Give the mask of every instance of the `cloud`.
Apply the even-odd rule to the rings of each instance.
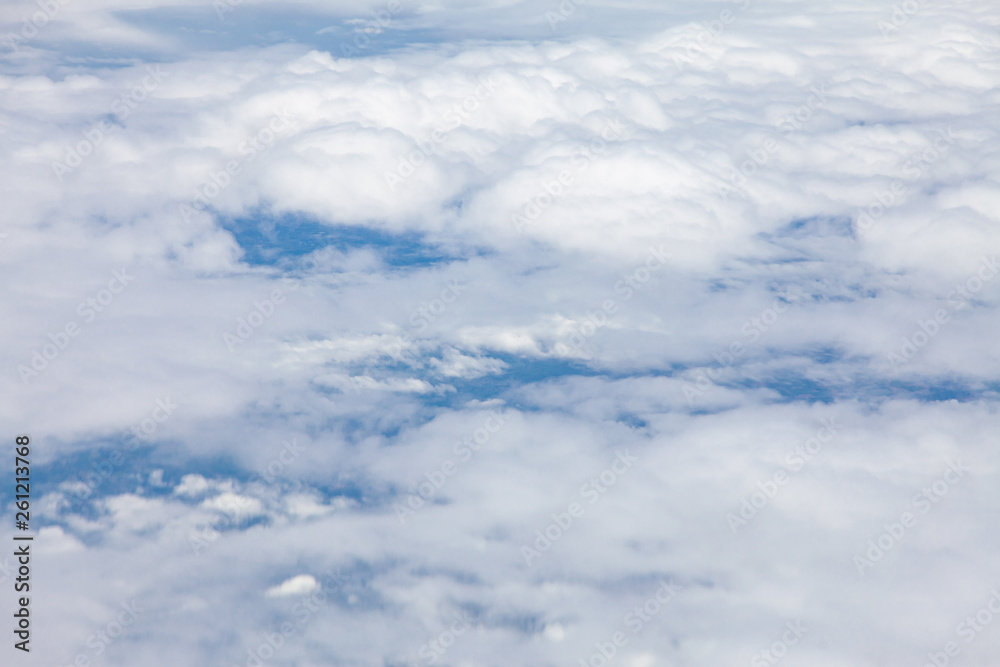
[[[305,595],[320,589],[320,585],[312,575],[306,574],[302,574],[288,579],[279,585],[268,589],[266,593],[267,597],[284,597]]]
[[[197,474],[190,474],[184,476],[180,484],[174,488],[174,493],[179,495],[192,497],[202,495],[213,487],[208,480],[202,476]]]

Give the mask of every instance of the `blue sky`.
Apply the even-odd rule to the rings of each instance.
[[[955,664],[988,664],[1000,648],[989,605],[996,581],[998,345],[998,107],[1000,13],[984,3],[743,0],[732,2],[309,1],[141,0],[130,4],[11,2],[0,8],[1,262],[4,278],[0,417],[10,438],[26,432],[33,438],[34,632],[30,656],[2,646],[4,664],[320,666],[659,665],[923,665],[951,652]],[[14,516],[12,468],[0,476],[8,540]],[[2,608],[13,610],[11,557],[0,557]],[[122,604],[142,610],[118,633]]]

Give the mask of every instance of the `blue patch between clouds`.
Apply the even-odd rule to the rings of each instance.
[[[312,12],[287,6],[276,8],[233,1],[219,0],[192,8],[159,7],[148,9],[114,11],[114,16],[125,23],[154,33],[167,32],[186,51],[233,51],[241,48],[299,44],[327,52],[334,58],[361,58],[387,54],[399,49],[422,43],[432,44],[441,42],[444,37],[440,30],[403,26],[407,12],[401,12],[391,17],[387,24],[383,13],[381,26],[377,17],[372,11],[360,11],[355,15],[333,16],[326,12]],[[127,56],[134,56],[135,47],[130,46]]]
[[[811,217],[794,220],[772,234],[762,234],[766,238],[781,238],[802,239],[810,237],[853,237],[853,227],[851,219],[847,217]]]
[[[567,376],[580,376],[587,377],[607,375],[589,368],[585,363],[555,359],[541,359],[519,357],[515,355],[493,353],[491,357],[502,361],[508,365],[501,373],[487,375],[472,379],[448,378],[444,381],[456,390],[441,394],[426,394],[420,398],[426,404],[436,406],[461,406],[471,400],[483,401],[503,396],[512,390],[526,385]],[[436,377],[430,381],[441,382]]]
[[[747,380],[735,382],[728,386],[747,388],[764,388],[776,391],[784,402],[830,403],[855,399],[867,403],[878,403],[889,399],[934,402],[953,400],[964,402],[980,400],[987,395],[995,396],[1000,390],[1000,385],[990,385],[984,388],[974,387],[955,379],[928,378],[923,381],[900,381],[876,379],[859,379],[845,383],[824,383],[796,374],[783,374],[760,380]]]
[[[341,252],[360,249],[369,249],[377,252],[388,266],[396,268],[420,267],[460,259],[423,242],[421,235],[415,233],[393,234],[362,226],[331,226],[297,215],[287,215],[276,218],[257,213],[253,218],[220,218],[220,225],[232,234],[245,253],[243,260],[252,265],[283,265],[321,249],[332,247]]]
[[[834,389],[817,381],[795,374],[783,374],[757,382],[737,383],[743,386],[765,388],[775,391],[786,401],[799,401],[829,403],[833,402],[835,395]]]
[[[160,442],[155,445],[144,444],[133,451],[127,451],[125,438],[119,442],[107,441],[95,442],[91,448],[62,456],[56,460],[32,466],[32,483],[39,488],[55,491],[62,483],[83,484],[87,488],[65,489],[63,498],[67,505],[63,510],[91,520],[98,519],[102,511],[93,501],[122,494],[135,494],[147,497],[173,496],[173,491],[184,475],[195,473],[210,479],[232,479],[247,485],[254,479],[255,471],[245,469],[227,458],[196,459],[177,461],[176,451],[169,444]],[[363,488],[348,480],[324,480],[313,475],[303,483],[307,489],[320,494],[322,503],[336,497],[347,497],[363,505],[371,501]],[[293,466],[278,472],[275,477],[262,479],[259,483],[283,493],[295,489],[304,471]],[[13,500],[13,484],[0,487],[0,502],[7,503]],[[59,522],[36,517],[32,523],[34,528]],[[154,470],[162,470],[162,477],[154,484],[149,475]],[[249,517],[239,525],[244,528],[260,519]],[[248,492],[252,496],[255,489],[251,487]]]

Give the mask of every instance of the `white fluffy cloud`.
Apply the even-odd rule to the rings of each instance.
[[[312,593],[320,588],[319,584],[313,576],[305,574],[290,578],[278,586],[268,589],[267,594],[270,597],[280,597],[299,596]]]

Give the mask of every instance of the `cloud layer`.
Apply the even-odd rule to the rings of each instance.
[[[0,248],[5,282],[0,414],[8,432],[32,435],[37,564],[35,642],[28,664],[215,665],[708,665],[895,665],[931,663],[953,641],[966,664],[985,664],[998,648],[989,606],[995,579],[997,350],[998,144],[999,14],[987,6],[959,1],[882,6],[855,2],[611,3],[238,3],[54,3],[4,8],[0,168],[6,203]]]

